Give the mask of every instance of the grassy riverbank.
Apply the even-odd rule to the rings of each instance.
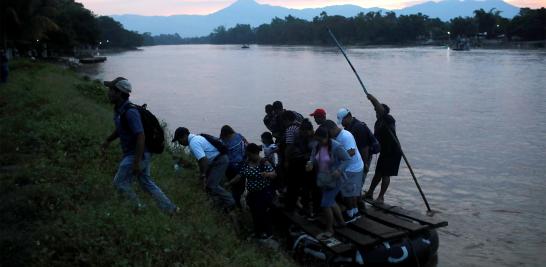
[[[142,192],[138,193],[149,206],[142,213],[133,214],[127,203],[116,194],[112,184],[112,179],[121,155],[117,143],[113,144],[105,157],[101,157],[98,146],[113,129],[112,109],[106,101],[105,89],[96,82],[85,81],[73,72],[54,65],[21,61],[12,64],[9,83],[0,86],[0,217],[0,266],[44,265],[67,266],[81,265],[116,266],[287,266],[292,264],[286,257],[237,238],[228,218],[212,210],[209,202],[196,181],[194,172],[188,169],[176,175],[172,167],[172,155],[165,153],[154,158],[152,172],[157,182],[170,198],[185,211],[182,215],[173,218],[163,215],[147,195]]]

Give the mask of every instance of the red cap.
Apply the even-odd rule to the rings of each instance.
[[[314,112],[310,114],[310,116],[317,117],[326,118],[326,111],[324,109],[320,108],[319,108],[314,111]]]

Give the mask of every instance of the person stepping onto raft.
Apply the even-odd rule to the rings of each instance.
[[[198,162],[200,173],[200,179],[203,183],[203,187],[212,198],[217,206],[223,208],[226,212],[230,212],[235,206],[235,202],[232,194],[228,192],[220,185],[225,176],[229,161],[227,154],[227,150],[220,140],[208,135],[199,135],[191,134],[187,128],[183,127],[179,127],[175,132],[172,142],[177,142],[184,146],[189,146],[191,152]],[[211,143],[214,142],[216,146]],[[223,146],[223,148],[218,146]]]

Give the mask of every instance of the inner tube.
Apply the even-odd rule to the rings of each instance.
[[[375,247],[366,249],[358,249],[354,262],[359,265],[368,266],[413,266],[424,265],[436,255],[439,244],[439,240],[437,232],[434,230],[430,230],[410,238],[406,238],[399,240],[387,241]]]

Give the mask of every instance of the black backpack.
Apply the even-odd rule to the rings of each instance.
[[[220,155],[223,155],[228,154],[228,149],[222,141],[218,138],[208,134],[202,133],[199,135],[203,137],[210,143],[219,151]]]
[[[164,151],[165,147],[165,142],[164,131],[155,115],[154,115],[148,110],[144,107],[130,103],[129,105],[121,115],[122,121],[122,125],[126,125],[124,126],[127,127],[127,120],[124,115],[129,109],[133,108],[137,109],[140,115],[142,124],[144,129],[145,139],[145,145],[149,152],[156,154],[160,154]]]

